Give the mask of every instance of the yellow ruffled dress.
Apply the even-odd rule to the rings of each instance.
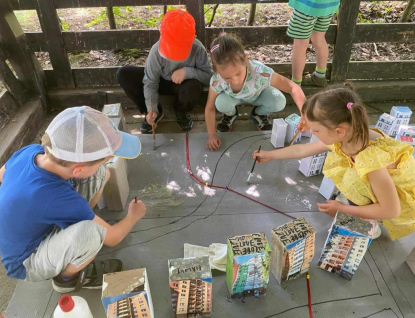
[[[342,143],[338,143],[327,146],[333,151],[328,153],[323,170],[324,175],[332,180],[338,189],[351,201],[360,206],[379,202],[373,192],[368,179],[367,174],[372,171],[380,169],[400,160],[396,169],[387,169],[392,178],[399,196],[401,207],[401,213],[398,218],[382,220],[384,225],[388,231],[392,240],[405,236],[415,231],[415,160],[412,155],[414,148],[409,145],[391,138],[376,130],[378,132],[383,134],[374,141],[370,141],[368,147],[356,155],[354,161],[340,149]]]

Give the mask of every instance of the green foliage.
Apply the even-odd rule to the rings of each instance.
[[[88,26],[90,27],[95,25],[102,21],[107,20],[106,10],[103,11],[102,10],[98,17],[93,20],[89,23],[88,23],[84,26]]]
[[[61,25],[62,31],[67,31],[69,30],[69,26],[66,22],[62,17],[59,17],[59,18]]]
[[[214,5],[210,6],[206,5],[204,5],[204,11],[205,19],[205,23],[209,23],[212,18],[213,14]],[[216,11],[216,14],[219,15],[223,12],[218,7]]]
[[[360,23],[372,23],[372,21],[368,19],[363,18],[362,12],[361,14],[359,11],[358,16],[358,17],[360,21]]]

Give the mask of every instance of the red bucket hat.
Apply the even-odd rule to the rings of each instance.
[[[159,51],[162,56],[170,60],[177,61],[182,61],[186,60],[190,53],[193,42],[196,34],[195,29],[195,20],[188,12],[180,9],[176,9],[168,11],[161,21]]]

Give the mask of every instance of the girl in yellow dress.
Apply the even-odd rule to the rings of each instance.
[[[331,178],[336,186],[354,205],[347,205],[335,200],[328,200],[324,203],[317,203],[319,210],[333,217],[338,210],[351,215],[365,219],[382,221],[392,240],[405,236],[415,231],[415,160],[413,156],[413,147],[405,143],[395,140],[375,129],[370,129],[366,111],[360,99],[351,86],[347,85],[333,86],[314,95],[303,105],[302,112],[311,131],[319,140],[313,143],[296,145],[272,151],[253,152],[253,157],[258,159],[258,164],[274,159],[287,159],[302,158],[329,151],[324,165],[323,172],[326,177]]]

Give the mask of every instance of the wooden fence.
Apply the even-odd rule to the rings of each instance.
[[[128,6],[185,5],[196,21],[197,37],[208,46],[211,39],[222,31],[238,34],[246,45],[282,45],[292,43],[292,39],[286,35],[287,26],[257,27],[251,26],[218,28],[205,26],[204,4],[287,3],[287,0],[272,1],[246,0],[66,0],[47,1],[43,0],[4,0],[0,6],[0,45],[0,75],[9,91],[19,103],[23,102],[28,92],[40,94],[46,103],[53,101],[55,107],[67,107],[83,104],[96,105],[108,101],[109,95],[120,97],[123,93],[113,87],[117,85],[115,75],[118,67],[90,67],[72,68],[68,58],[68,52],[83,50],[148,49],[159,39],[159,30],[62,31],[56,9],[68,8]],[[374,24],[356,24],[360,4],[361,0],[342,0],[338,15],[338,25],[330,25],[326,38],[328,43],[334,45],[334,56],[328,66],[329,80],[334,81],[354,80],[362,91],[364,100],[414,99],[415,61],[367,62],[349,62],[353,43],[387,42],[402,43],[415,41],[415,23]],[[36,10],[42,27],[42,32],[23,32],[13,14],[13,10]],[[41,70],[33,52],[49,51],[52,68]],[[291,63],[268,64],[281,75],[289,75],[291,71]],[[305,71],[313,71],[315,63],[307,63]],[[13,73],[8,65],[12,66],[17,77]]]

